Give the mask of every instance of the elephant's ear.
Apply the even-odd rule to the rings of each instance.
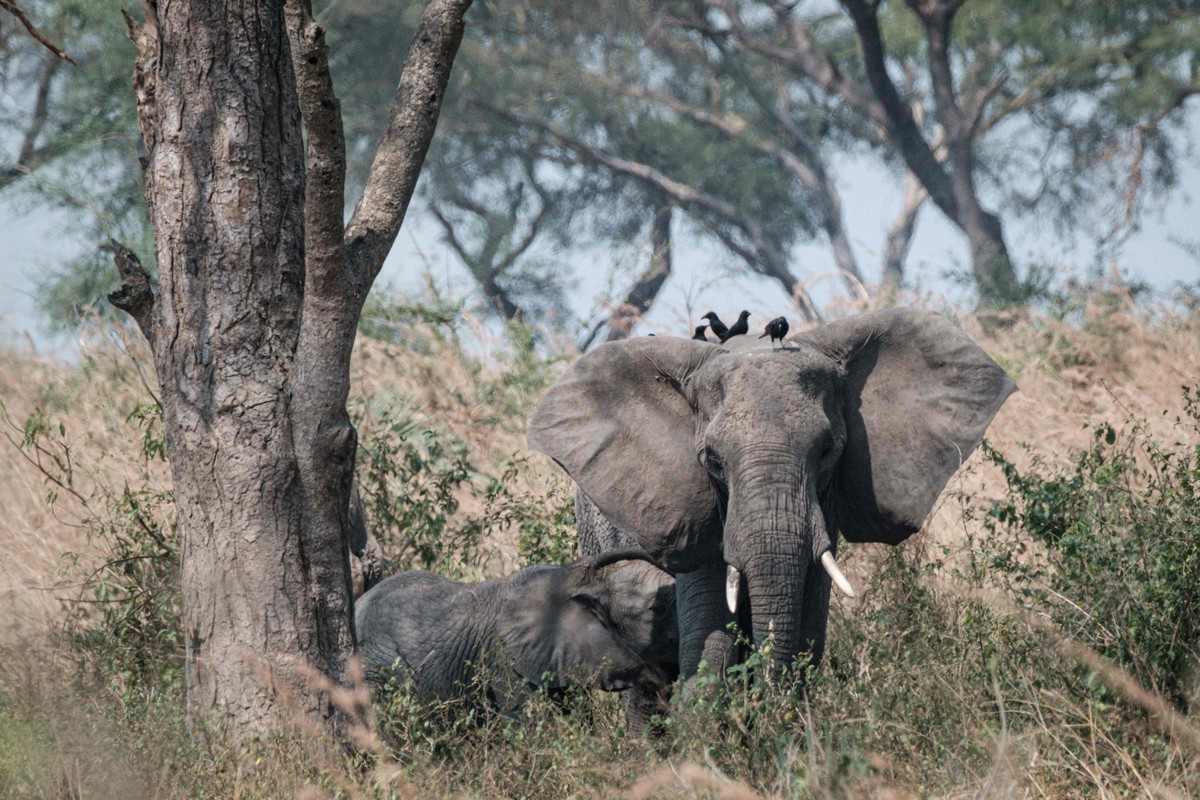
[[[548,455],[561,465],[613,525],[637,537],[647,553],[676,567],[680,560],[690,561],[699,542],[720,525],[717,496],[697,456],[694,412],[680,388],[692,373],[725,350],[712,344],[670,337],[647,337],[603,344],[581,358],[551,387],[537,408],[527,430],[529,447]]]
[[[950,477],[972,452],[1005,399],[1017,388],[1014,382],[971,338],[941,314],[911,309],[892,309],[848,318],[796,336],[795,341],[811,343],[844,365],[846,441],[831,487],[830,521],[851,541],[901,542],[919,529]]]

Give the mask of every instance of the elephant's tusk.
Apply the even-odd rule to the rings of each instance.
[[[727,565],[726,592],[726,600],[729,611],[733,614],[737,614],[737,606],[741,580],[741,573],[737,568],[731,565]]]
[[[832,579],[834,584],[848,597],[853,598],[856,596],[854,591],[850,583],[840,569],[837,564],[833,554],[830,550],[826,550],[821,557],[821,563]]]

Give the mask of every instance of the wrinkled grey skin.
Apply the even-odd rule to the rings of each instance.
[[[851,541],[899,543],[919,529],[951,475],[973,450],[1015,383],[965,334],[942,315],[909,309],[893,309],[840,320],[792,337],[785,348],[774,350],[755,339],[739,336],[723,345],[666,337],[640,338],[605,344],[578,360],[546,394],[529,425],[529,446],[551,456],[574,478],[584,498],[579,507],[584,552],[636,545],[677,577],[681,671],[692,676],[702,658],[719,670],[737,656],[727,626],[733,620],[724,599],[727,563],[743,573],[739,606],[755,642],[773,632],[777,667],[804,653],[819,662],[825,643],[831,580],[818,561],[826,551],[836,552],[839,533]]]
[[[664,682],[655,662],[673,657],[677,649],[673,578],[645,561],[612,559],[621,553],[582,559],[566,566],[543,565],[526,568],[509,577],[476,584],[458,583],[428,572],[414,571],[391,576],[366,593],[356,605],[356,627],[369,678],[378,682],[412,679],[416,694],[427,700],[473,699],[504,711],[517,707],[532,685],[557,689],[578,683],[617,692],[637,687],[654,694]],[[487,671],[483,687],[475,679],[481,663]],[[487,698],[472,696],[482,688]]]

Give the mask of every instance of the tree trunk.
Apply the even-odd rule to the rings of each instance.
[[[923,186],[913,173],[908,172],[905,179],[904,196],[902,211],[889,229],[886,240],[884,260],[880,284],[882,294],[894,294],[902,285],[904,268],[909,252],[919,212],[928,196]]]
[[[363,301],[404,216],[436,120],[470,0],[432,0],[405,65],[389,127],[348,230],[343,234],[344,150],[340,113],[329,76],[323,34],[299,0],[274,4],[242,5],[184,0],[160,6],[147,2],[145,25],[128,22],[139,53],[135,74],[139,121],[147,149],[146,196],[155,233],[159,281],[157,294],[131,252],[113,242],[123,285],[109,300],[134,316],[151,345],[161,388],[167,456],[172,470],[180,535],[188,716],[244,742],[290,718],[337,719],[327,695],[314,682],[314,676],[340,681],[354,644],[348,558],[350,485],[357,439],[346,411],[350,354]],[[302,114],[308,137],[307,162],[301,128]]]
[[[651,226],[651,254],[648,268],[638,279],[621,304],[614,308],[610,316],[608,333],[606,341],[614,341],[627,338],[637,323],[652,306],[671,272],[673,264],[671,240],[672,207],[667,203],[655,210]]]
[[[1015,270],[1005,243],[999,218],[982,207],[974,180],[972,150],[974,133],[956,98],[950,61],[950,34],[954,16],[961,3],[956,0],[907,0],[925,28],[932,88],[937,118],[945,132],[946,170],[916,123],[910,105],[902,99],[887,70],[887,56],[878,21],[879,4],[861,0],[840,0],[853,19],[870,85],[886,119],[888,136],[913,174],[919,179],[934,203],[968,237],[973,271],[982,306],[999,306],[1019,300],[1019,287]]]
[[[289,372],[298,337],[304,282],[304,167],[299,112],[281,5],[244,15],[238,9],[185,2],[166,4],[157,20],[160,61],[155,65],[146,190],[154,230],[160,283],[154,318],[156,368],[161,383],[167,454],[172,472],[182,548],[183,623],[187,633],[187,693],[189,716],[246,734],[266,732],[274,722],[275,693],[286,686],[304,713],[319,703],[301,671],[306,662],[336,676],[351,647],[348,588],[310,586],[301,530],[307,517],[292,432]],[[319,642],[320,615],[336,627],[332,641]],[[319,615],[312,592],[319,587],[328,597]],[[330,549],[343,549],[336,540],[323,543]]]
[[[971,253],[972,267],[981,306],[1001,306],[1017,301],[1019,288],[1014,267],[1004,241],[1000,219],[982,207],[974,177],[973,127],[958,102],[950,60],[950,39],[952,26],[959,4],[955,2],[937,2],[926,5],[914,5],[914,0],[908,0],[924,24],[929,52],[929,63],[936,115],[945,135],[946,161],[950,168],[950,182],[959,213],[954,220],[967,237]]]

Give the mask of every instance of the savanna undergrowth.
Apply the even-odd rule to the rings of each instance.
[[[7,645],[0,661],[0,797],[615,797],[1183,797],[1200,795],[1200,749],[1076,654],[1081,647],[1159,696],[1193,727],[1200,688],[1200,510],[1200,414],[1194,389],[1184,389],[1164,419],[1130,412],[1095,421],[1079,446],[1053,452],[993,438],[968,470],[991,470],[1002,493],[958,492],[937,515],[954,517],[960,536],[921,534],[900,548],[848,547],[842,552],[861,596],[833,602],[826,662],[818,668],[771,675],[769,650],[755,652],[723,677],[704,672],[660,724],[662,736],[652,742],[623,732],[621,706],[613,694],[578,692],[564,699],[535,693],[522,708],[505,716],[423,704],[400,690],[369,704],[362,684],[332,692],[352,722],[353,754],[301,728],[232,751],[183,722],[176,533],[169,490],[164,483],[158,407],[141,392],[121,410],[124,436],[139,443],[140,469],[108,470],[108,451],[80,446],[78,425],[60,422],[75,399],[65,390],[7,422],[12,456],[34,466],[54,514],[86,531],[93,549],[60,560],[56,581],[70,591],[61,635]],[[383,307],[376,320],[393,343],[364,342],[359,363],[367,390],[350,405],[361,435],[357,473],[372,526],[392,570],[423,568],[470,581],[509,573],[525,563],[569,560],[575,551],[572,487],[518,443],[524,420],[557,368],[527,338],[486,364],[445,332],[460,311],[446,308],[425,316]],[[1046,361],[1044,331],[1070,339],[1070,330],[1057,323],[1005,340],[1031,342],[1029,353],[1006,351],[1024,389],[1052,379],[1074,387],[1090,359],[1062,356],[1096,348],[1059,341]],[[396,375],[421,376],[396,388]]]

